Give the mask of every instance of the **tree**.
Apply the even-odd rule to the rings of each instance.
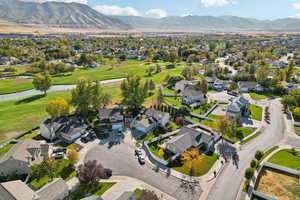
[[[190,163],[189,169],[190,171],[190,176],[193,176],[194,174],[194,161],[196,161],[199,157],[199,150],[197,149],[190,149],[192,150],[188,150],[183,153],[182,158],[184,161]]]
[[[300,120],[300,107],[297,107],[293,109],[293,112],[294,118],[298,120],[299,118]]]
[[[230,126],[229,119],[225,116],[221,118],[216,121],[216,124],[217,128],[220,132],[221,133],[224,135],[228,134],[230,130],[229,131]]]
[[[41,180],[39,179],[45,176],[48,176],[50,179],[51,181],[55,176],[55,170],[57,166],[56,165],[55,160],[51,159],[47,160],[43,160],[40,164],[36,164],[31,167],[32,171],[32,177],[38,180]]]
[[[159,88],[157,98],[157,102],[160,106],[164,101],[164,100],[162,88]]]
[[[182,76],[187,80],[192,80],[193,76],[193,71],[192,73],[191,67],[185,67],[181,73]]]
[[[86,79],[80,79],[75,89],[72,90],[71,95],[71,104],[75,107],[77,112],[85,116],[88,112],[90,110],[96,110],[100,109],[103,105],[104,101],[103,95],[103,91],[99,83],[98,82],[94,82],[94,83]]]
[[[148,91],[147,84],[141,82],[141,77],[137,75],[131,74],[127,77],[127,79],[122,82],[121,87],[122,100],[122,104],[127,107],[128,110],[134,113],[137,113],[141,107],[148,95]]]
[[[257,161],[256,160],[252,160],[250,164],[251,168],[255,168],[257,165]]]
[[[181,116],[186,116],[190,115],[190,109],[186,106],[181,106],[178,110],[178,114]]]
[[[201,80],[197,82],[196,88],[201,91],[202,91],[203,94],[206,95],[208,91],[208,84],[206,80],[207,79],[202,78]]]
[[[254,169],[252,168],[247,168],[245,174],[245,178],[247,179],[251,179],[253,177],[254,173]]]
[[[57,98],[47,103],[46,110],[49,115],[53,118],[60,116],[69,114],[69,110],[70,108],[68,103],[65,99],[61,98]]]
[[[103,90],[100,85],[98,81],[96,81],[95,80],[94,85],[91,86],[91,91],[90,95],[91,101],[91,105],[94,111],[95,110],[100,110],[98,109],[102,108],[103,104]]]
[[[268,72],[269,74],[267,66],[262,66],[260,67],[256,70],[256,78],[257,82],[263,85],[266,85],[267,84],[268,76]]]
[[[94,161],[88,161],[78,167],[77,175],[80,182],[80,183],[90,185],[98,183],[102,176],[103,177],[104,175],[104,171],[105,171],[103,167],[100,163],[98,164],[96,160],[92,160]]]
[[[141,195],[138,199],[139,200],[159,200],[159,198],[155,193],[154,191],[146,190],[148,189],[143,189]]]
[[[77,151],[73,149],[69,149],[67,154],[68,160],[69,160],[71,165],[74,166],[79,160],[79,155]]]
[[[263,152],[258,150],[257,152],[256,150],[255,157],[258,161],[262,159],[263,155],[264,155]]]
[[[155,85],[154,81],[151,79],[148,84],[149,88],[150,91],[154,91],[156,86]]]
[[[46,95],[48,90],[50,89],[52,80],[51,76],[48,72],[44,72],[46,73],[40,74],[35,75],[35,76],[32,83],[33,83],[35,89],[40,91],[44,92],[44,95]]]
[[[286,81],[289,82],[291,81],[294,69],[294,65],[295,65],[293,61],[290,61],[288,67],[286,71]]]
[[[104,107],[105,107],[111,103],[112,101],[112,97],[111,93],[105,92],[104,92],[102,100],[103,106]]]

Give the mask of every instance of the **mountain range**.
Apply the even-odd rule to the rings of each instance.
[[[69,28],[79,28],[102,29],[127,29],[131,28],[131,26],[117,19],[106,16],[100,13],[95,10],[84,4],[74,3],[52,2],[38,3],[30,2],[26,2],[18,0],[0,0],[0,19],[19,24],[42,25],[46,25],[50,27]]]
[[[155,29],[197,30],[203,29],[222,30],[230,29],[231,30],[247,30],[270,31],[300,31],[300,19],[292,18],[288,18],[273,20],[261,20],[250,18],[245,18],[233,16],[222,16],[218,17],[208,16],[203,16],[191,15],[189,16],[171,16],[158,19],[150,18],[135,16],[112,16],[113,18],[121,20],[129,24],[133,27],[140,29],[150,28]]]
[[[4,20],[10,22],[22,25],[45,25],[49,27],[67,28],[94,29],[123,30],[136,29],[141,30],[145,29],[165,31],[169,30],[184,31],[209,29],[210,30],[244,30],[267,31],[300,31],[300,19],[292,18],[287,18],[275,20],[259,20],[251,18],[245,18],[233,16],[219,16],[221,17],[191,15],[187,16],[170,16],[157,19],[138,16],[106,16],[93,9],[87,5],[78,3],[48,2],[41,3],[27,2],[19,0],[0,0],[0,20]]]

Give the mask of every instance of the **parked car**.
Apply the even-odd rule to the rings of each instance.
[[[16,139],[11,140],[9,143],[12,144],[16,144],[20,141]]]
[[[141,165],[145,164],[145,159],[141,154],[138,158],[140,164],[143,164]]]
[[[55,148],[57,149],[53,149],[53,153],[57,153],[61,152],[66,153],[67,149],[65,148]]]
[[[59,159],[64,158],[64,153],[62,152],[57,152],[59,153],[54,153],[53,156],[55,159]]]
[[[136,150],[135,148],[135,155],[139,156],[142,155],[142,149],[141,148],[137,148]]]
[[[106,177],[104,178],[108,178],[107,179],[111,177],[112,175],[112,170],[108,168],[105,168],[104,171],[104,173]]]

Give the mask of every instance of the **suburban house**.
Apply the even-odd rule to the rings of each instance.
[[[145,115],[148,118],[152,118],[155,122],[157,125],[157,126],[165,128],[168,123],[169,123],[170,117],[169,113],[164,112],[160,111],[159,111],[151,108],[146,110]]]
[[[182,103],[189,106],[194,107],[196,107],[201,104],[205,102],[206,102],[206,97],[202,91],[195,89],[195,87],[193,86],[189,86],[185,88],[182,93]]]
[[[0,161],[0,176],[15,175],[31,174],[31,170],[30,166],[33,164],[37,164],[41,162],[45,158],[43,155],[47,156],[48,152],[43,152],[42,147],[39,141],[34,140],[30,139],[28,139],[20,141],[11,148],[4,156]]]
[[[191,85],[191,82],[186,80],[183,80],[179,81],[175,84],[174,89],[176,92],[181,93],[183,92],[185,88],[189,85]]]
[[[240,123],[241,117],[248,117],[250,114],[250,108],[249,110],[250,104],[248,100],[241,96],[234,99],[227,107],[226,116],[230,118],[228,119],[235,119],[239,121]]]
[[[239,91],[243,93],[254,92],[263,92],[264,90],[264,89],[261,85],[256,82],[248,81],[239,81],[238,84]]]
[[[204,131],[187,127],[184,127],[179,130],[177,134],[168,141],[165,144],[166,150],[167,150],[175,154],[181,154],[187,150],[191,149],[192,148],[201,149],[204,151],[211,151],[213,150],[214,140],[214,136],[213,136],[208,133],[204,132]]]
[[[111,109],[100,109],[98,113],[99,121],[99,125],[102,126],[107,126],[107,125],[111,126],[112,130],[123,130],[124,128],[124,121],[123,110],[120,108],[113,108]]]
[[[40,189],[36,191],[34,191],[28,186],[23,182],[19,180],[15,181],[0,183],[0,200],[63,200],[69,193],[69,189],[66,183],[60,178],[56,178],[51,182],[47,184]]]
[[[213,88],[218,91],[222,91],[226,88],[227,82],[223,80],[218,79],[217,78],[213,84]]]
[[[82,118],[70,117],[63,116],[52,119],[48,119],[40,125],[40,129],[41,135],[45,138],[50,141],[52,141],[56,139],[60,139],[65,142],[68,143],[72,143],[76,140],[81,137],[81,135],[85,134],[87,126]]]
[[[167,124],[169,123],[170,117],[169,113],[167,113],[153,109],[152,108],[147,110],[142,118],[142,119],[134,121],[133,124],[132,128],[142,133],[140,136],[141,136],[148,133],[152,131],[156,128],[159,127],[166,128]]]
[[[216,80],[216,78],[210,77],[205,77],[206,80],[208,84],[208,88],[211,89],[215,88],[214,87],[214,84]]]

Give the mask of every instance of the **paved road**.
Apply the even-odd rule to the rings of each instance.
[[[257,138],[245,146],[243,148],[238,154],[240,159],[238,164],[238,168],[232,164],[227,165],[220,175],[219,175],[215,184],[211,190],[208,199],[211,200],[234,200],[239,190],[241,184],[243,180],[245,169],[249,167],[250,162],[254,156],[256,150],[265,150],[276,144],[283,139],[284,133],[284,124],[283,115],[281,109],[281,105],[279,100],[270,100],[271,125],[266,126],[263,134],[262,134]]]
[[[169,177],[162,173],[156,172],[149,167],[148,164],[142,166],[138,163],[137,159],[134,155],[134,147],[124,143],[122,143],[119,145],[113,146],[108,152],[107,145],[99,145],[92,149],[86,154],[85,161],[92,160],[96,160],[100,162],[104,167],[112,169],[115,176],[119,175],[132,177],[143,181],[150,185],[159,189],[165,192],[171,196],[179,200],[199,200],[200,196],[202,192],[200,187],[196,187],[195,192],[190,189],[183,189],[181,186],[182,182],[178,179],[171,176]]]

